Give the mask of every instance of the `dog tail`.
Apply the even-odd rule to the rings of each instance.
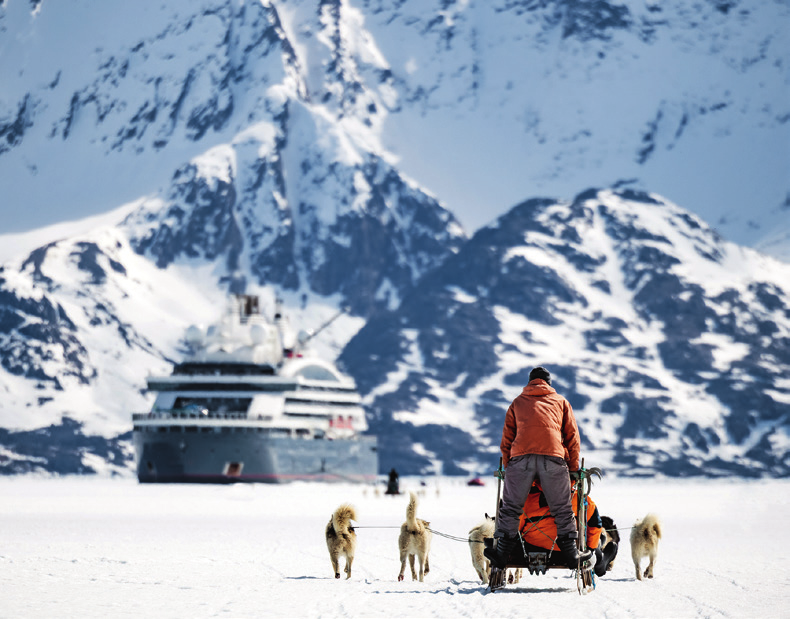
[[[332,519],[333,527],[338,534],[346,534],[353,529],[350,524],[352,520],[357,520],[355,509],[352,505],[347,503],[339,506],[333,514]]]
[[[643,523],[646,530],[651,530],[657,539],[661,539],[662,533],[662,529],[661,522],[658,516],[654,513],[650,513],[645,516]]]
[[[645,517],[651,527],[653,527],[657,539],[661,539],[661,521],[656,514],[649,514]]]
[[[417,497],[414,492],[410,492],[410,498],[409,503],[407,507],[406,514],[406,522],[409,529],[413,531],[417,529],[416,513],[417,507],[418,502]]]
[[[481,537],[493,537],[495,530],[495,521],[492,519],[488,519],[486,513],[486,518],[483,522],[472,528],[469,532],[470,538],[473,533],[479,533]]]

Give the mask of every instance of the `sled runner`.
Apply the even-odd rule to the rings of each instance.
[[[543,516],[536,518],[524,518],[524,525],[528,528],[519,530],[519,542],[509,556],[505,568],[500,569],[492,565],[489,580],[489,585],[491,592],[504,587],[507,582],[506,572],[508,568],[524,568],[531,574],[545,574],[548,569],[570,569],[555,542],[549,549],[534,545],[525,541],[524,534],[529,531],[529,527],[537,527],[541,520],[552,516]],[[574,480],[573,485],[578,532],[578,544],[580,552],[586,549],[587,535],[587,498],[591,484],[591,476],[595,475],[601,478],[601,473],[599,468],[584,469],[584,461]],[[577,588],[580,594],[591,592],[595,587],[592,565],[585,561],[576,566]],[[491,537],[484,540],[486,548],[492,548],[494,541]],[[497,476],[501,485],[503,473],[500,465]],[[497,501],[497,519],[499,514],[499,491]]]

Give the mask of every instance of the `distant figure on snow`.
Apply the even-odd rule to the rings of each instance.
[[[387,486],[386,494],[396,495],[400,494],[399,489],[399,478],[398,474],[394,468],[392,468],[389,474],[389,478]]]

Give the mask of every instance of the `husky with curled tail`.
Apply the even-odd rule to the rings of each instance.
[[[488,584],[490,568],[489,562],[485,557],[483,553],[484,549],[484,540],[487,538],[493,538],[495,530],[495,519],[491,517],[486,513],[485,520],[470,530],[468,540],[471,556],[473,566],[478,576],[483,584]]]
[[[485,519],[479,524],[469,531],[468,541],[470,549],[471,557],[473,566],[478,576],[483,584],[489,584],[490,565],[488,560],[484,555],[484,540],[487,538],[493,538],[495,530],[495,518],[485,513]],[[507,576],[508,583],[513,584],[519,582],[522,575],[522,568],[508,569]]]
[[[325,533],[326,541],[334,574],[336,579],[340,579],[339,562],[340,556],[345,558],[345,571],[347,580],[351,577],[351,568],[356,548],[357,540],[351,521],[357,519],[354,507],[349,504],[342,504],[333,513],[326,527]]]
[[[406,512],[406,520],[401,527],[398,541],[401,565],[398,581],[403,581],[407,557],[409,561],[413,580],[418,580],[418,575],[415,569],[415,556],[419,564],[419,581],[424,582],[424,574],[429,573],[429,562],[428,557],[430,549],[432,534],[429,528],[430,522],[416,518],[417,498],[414,492],[410,492],[410,499]]]
[[[636,521],[632,529],[630,536],[631,552],[635,568],[636,578],[642,581],[641,562],[642,558],[649,557],[649,563],[644,573],[644,577],[649,578],[653,578],[653,571],[658,552],[658,543],[662,535],[662,528],[661,523],[657,515],[650,513],[641,520]]]

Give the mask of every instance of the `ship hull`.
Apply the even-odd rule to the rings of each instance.
[[[136,457],[137,476],[141,483],[224,483],[247,482],[281,483],[299,480],[341,482],[374,482],[378,472],[377,442],[375,437],[364,436],[352,439],[311,439],[263,436],[256,433],[216,433],[144,432],[135,431],[133,435]]]

